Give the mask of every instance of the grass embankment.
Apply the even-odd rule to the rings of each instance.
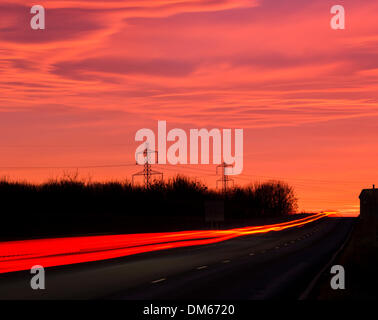
[[[377,232],[377,219],[366,221],[360,217],[357,221],[353,231],[349,240],[345,247],[333,263],[333,265],[343,265],[345,272],[345,290],[335,290],[331,289],[330,282],[332,276],[329,269],[321,277],[310,296],[310,299],[338,301],[345,300],[377,300],[378,296],[377,287],[378,289],[378,279],[377,275],[378,265],[378,247],[373,238],[369,236],[367,231],[372,231]]]

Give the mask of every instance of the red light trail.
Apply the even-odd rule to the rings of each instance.
[[[304,218],[282,223],[262,226],[255,226],[225,230],[186,231],[180,232],[134,234],[101,236],[76,237],[32,240],[14,241],[4,242],[0,243],[0,273],[12,272],[31,269],[32,266],[39,265],[46,267],[58,266],[110,259],[148,252],[175,248],[209,244],[215,243],[246,235],[265,233],[273,231],[279,231],[295,227],[299,227],[333,214],[333,212],[323,212]]]

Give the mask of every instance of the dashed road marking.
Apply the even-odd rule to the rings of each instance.
[[[222,263],[229,263],[231,261],[229,260],[226,260],[222,261]]]
[[[248,255],[253,256],[255,255],[255,253],[251,253]]]
[[[155,280],[150,283],[153,283],[154,284],[162,282],[166,280],[165,278],[160,278],[162,279]]]
[[[206,268],[209,267],[205,265],[203,266],[197,267],[197,270],[201,270]]]

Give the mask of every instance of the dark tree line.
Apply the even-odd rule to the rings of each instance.
[[[133,186],[129,181],[100,183],[80,180],[77,176],[66,176],[61,179],[51,180],[45,183],[37,184],[9,181],[5,179],[0,180],[1,221],[0,230],[0,239],[71,235],[78,235],[90,233],[108,233],[165,231],[192,228],[205,228],[205,201],[220,201],[224,203],[226,222],[231,221],[263,216],[278,216],[290,214],[296,210],[296,200],[293,189],[285,183],[277,181],[273,181],[235,188],[231,189],[225,194],[209,189],[202,183],[183,176],[178,176],[165,182],[156,182],[147,190],[140,186]]]

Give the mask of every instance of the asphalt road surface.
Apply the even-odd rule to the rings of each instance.
[[[213,300],[234,299],[297,299],[345,241],[354,223],[353,218],[325,218],[303,226],[277,232],[245,236],[215,244],[153,252],[118,259],[67,266],[46,268],[46,290],[32,290],[30,286],[31,273],[24,271],[5,274],[0,274],[0,299],[122,299],[135,300],[148,299],[155,300],[174,299],[209,299]]]

